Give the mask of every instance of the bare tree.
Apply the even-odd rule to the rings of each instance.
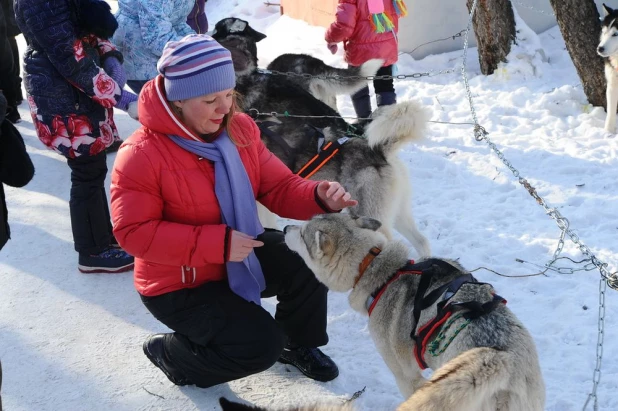
[[[606,84],[603,60],[596,52],[601,31],[600,16],[597,10],[594,0],[549,0],[554,10],[559,27],[566,44],[567,49],[578,73],[585,93],[590,103],[595,106],[606,106],[605,93]]]
[[[476,35],[481,72],[486,75],[492,74],[495,70],[500,62],[504,63],[516,36],[514,14],[510,0],[478,0],[473,20],[473,27]],[[467,7],[470,12],[474,0],[467,0]]]

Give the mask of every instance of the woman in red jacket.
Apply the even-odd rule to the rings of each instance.
[[[337,43],[343,42],[345,52],[344,59],[351,66],[359,66],[371,59],[384,59],[383,67],[377,72],[377,76],[393,76],[393,65],[398,61],[398,42],[397,37],[399,16],[405,16],[407,12],[403,0],[339,0],[336,15],[336,21],[332,23],[325,35],[329,50],[334,54],[337,50]],[[396,96],[392,78],[373,81],[374,89],[376,96],[377,106],[396,104]],[[372,112],[369,91],[367,86],[352,95],[352,101],[357,117],[362,118],[369,118]]]
[[[208,387],[265,370],[276,361],[293,364],[310,377],[324,382],[338,376],[337,366],[316,347],[327,344],[326,323],[326,290],[298,256],[288,249],[281,231],[264,231],[257,218],[256,199],[278,215],[296,219],[307,219],[316,214],[335,211],[357,204],[338,183],[306,181],[295,175],[262,144],[258,127],[248,116],[235,112],[235,76],[230,53],[207,35],[190,35],[177,42],[168,42],[157,65],[160,75],[146,84],[139,97],[138,114],[142,126],[123,144],[116,158],[112,175],[111,198],[114,233],[122,247],[135,256],[135,285],[148,311],[175,332],[150,336],[143,345],[145,354],[174,384]],[[260,298],[276,296],[279,301],[274,319],[260,304]]]

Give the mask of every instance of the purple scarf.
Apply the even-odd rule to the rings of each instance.
[[[169,135],[172,141],[184,149],[214,162],[215,174],[215,193],[221,210],[223,223],[235,230],[255,237],[264,232],[263,228],[258,218],[257,207],[251,184],[243,163],[236,147],[225,130],[211,143],[186,139],[173,135]],[[227,262],[226,266],[229,285],[233,292],[248,301],[260,305],[260,294],[265,288],[265,282],[261,267],[254,251],[243,262]]]

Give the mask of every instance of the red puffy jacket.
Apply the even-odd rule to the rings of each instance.
[[[141,127],[122,145],[116,157],[112,173],[111,202],[114,234],[120,245],[135,258],[134,279],[136,290],[144,296],[154,296],[184,288],[193,288],[209,281],[223,280],[226,276],[224,249],[226,227],[221,220],[221,213],[214,190],[214,167],[213,163],[183,149],[168,138],[168,133],[190,139],[188,132],[172,112],[165,98],[163,78],[159,76],[145,85],[138,102]],[[259,130],[251,118],[243,114],[237,114],[233,118],[228,133],[245,146],[237,148],[247,171],[256,199],[279,216],[302,220],[327,211],[316,202],[316,189],[318,182],[304,180],[294,174],[261,143]]]
[[[378,58],[385,60],[384,66],[395,64],[398,59],[398,42],[397,38],[398,28],[398,17],[391,0],[384,0],[384,11],[395,26],[394,32],[376,33],[373,28],[366,0],[339,0],[336,15],[336,20],[326,32],[325,39],[327,43],[335,43],[344,42],[345,60],[349,65],[358,66],[371,59]]]

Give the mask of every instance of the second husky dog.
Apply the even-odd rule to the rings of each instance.
[[[343,214],[330,214],[316,217],[300,226],[286,226],[285,244],[300,254],[319,280],[332,290],[343,292],[350,290],[349,303],[354,310],[369,315],[369,330],[377,349],[396,379],[399,389],[407,400],[399,409],[409,411],[497,411],[540,411],[544,409],[545,391],[535,346],[529,333],[489,284],[479,283],[457,262],[433,258],[415,263],[408,261],[408,250],[402,242],[388,241],[378,229],[382,223],[374,219]]]
[[[618,10],[613,9],[603,4],[604,16],[602,23],[602,30],[599,45],[597,49],[597,53],[604,58],[605,66],[605,76],[607,81],[606,96],[606,109],[607,115],[605,125],[605,130],[611,133],[615,133],[617,108],[618,104]]]

